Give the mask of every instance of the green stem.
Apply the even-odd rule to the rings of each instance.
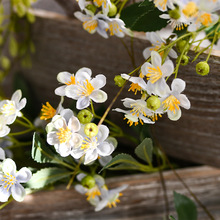
[[[30,145],[31,146],[32,145],[32,141],[28,141],[30,142],[19,142],[15,144],[8,147],[7,148],[7,149],[11,149],[19,147],[27,146]]]
[[[9,132],[8,136],[14,136],[23,135],[29,133],[29,132],[34,130],[34,128],[30,128],[28,129],[20,132],[10,133]]]
[[[118,13],[120,15],[122,10],[127,2],[128,2],[128,0],[124,0],[122,3]]]
[[[0,206],[0,210],[4,208],[6,206],[13,201],[13,197],[10,197],[9,200]]]

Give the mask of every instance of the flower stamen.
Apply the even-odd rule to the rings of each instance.
[[[55,133],[58,135],[58,140],[59,138],[60,143],[64,143],[69,142],[69,141],[71,138],[72,134],[71,130],[67,127],[65,130],[65,128],[61,128],[60,127],[59,132]]]
[[[41,110],[42,114],[43,115],[39,118],[42,120],[46,120],[50,119],[54,117],[56,113],[56,110],[51,106],[49,102],[46,102],[46,105],[43,105]]]
[[[179,110],[179,106],[180,102],[175,96],[171,95],[169,97],[165,99],[162,103],[163,104],[165,109],[167,108],[167,109],[171,111],[175,114],[176,109]]]

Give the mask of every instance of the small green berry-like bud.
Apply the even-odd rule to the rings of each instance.
[[[92,176],[88,175],[86,176],[81,180],[81,184],[85,187],[89,189],[93,188],[95,185],[95,180]]]
[[[109,9],[108,16],[111,17],[115,16],[117,12],[117,8],[115,4],[111,2],[110,7],[109,5]]]
[[[181,40],[177,42],[176,45],[177,50],[181,53],[182,53],[182,52],[185,47],[185,51],[188,51],[189,49],[189,45],[186,40]]]
[[[10,67],[10,60],[5,56],[4,55],[1,59],[1,64],[4,70],[8,70]]]
[[[202,61],[198,63],[197,62],[196,69],[197,74],[204,76],[204,75],[208,75],[208,74],[210,70],[209,64],[205,61]]]
[[[95,14],[97,8],[93,5],[91,4],[90,4],[86,6],[86,9],[94,13]]]
[[[116,75],[114,78],[115,84],[116,85],[119,87],[122,87],[124,84],[126,80],[121,77],[120,75]]]
[[[87,125],[86,123],[84,130],[85,134],[89,137],[93,137],[97,135],[98,134],[98,130],[99,130],[97,125],[94,123],[88,123]]]
[[[183,55],[181,60],[180,63],[180,64],[184,66],[188,64],[189,60],[189,57],[185,55]],[[179,56],[176,61],[178,63],[180,58]]]
[[[154,111],[158,109],[161,105],[161,103],[160,99],[156,96],[152,96],[148,98],[147,101],[147,107],[152,110]]]
[[[168,13],[170,16],[170,18],[172,18],[176,20],[180,18],[181,15],[180,12],[179,8],[175,8],[175,9],[169,11]]]
[[[85,124],[90,123],[93,117],[93,115],[89,110],[83,109],[85,110],[81,110],[78,114],[77,116],[80,122],[80,123]]]

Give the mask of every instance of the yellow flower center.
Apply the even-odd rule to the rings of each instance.
[[[97,27],[98,25],[98,24],[97,20],[91,20],[83,22],[83,28],[89,32],[89,33],[93,33]]]
[[[97,6],[100,7],[101,7],[104,1],[104,3],[107,1],[103,0],[93,0],[94,4],[95,2]],[[105,4],[105,5],[106,5],[107,4]]]
[[[112,37],[115,33],[122,32],[121,28],[120,28],[118,23],[116,22],[112,22],[110,23],[109,24],[109,28],[110,34]]]
[[[58,140],[59,138],[60,143],[64,143],[68,142],[71,138],[72,134],[71,130],[67,127],[65,130],[65,128],[61,128],[60,127],[59,132],[55,133],[58,135]]]
[[[171,95],[169,97],[165,99],[162,103],[163,104],[165,109],[167,109],[171,111],[175,114],[176,109],[179,110],[179,106],[180,102],[175,96]]]
[[[140,119],[138,119],[140,120],[135,122],[125,117],[124,120],[128,119],[126,120],[128,120],[127,123],[130,127],[131,126],[134,124],[136,127],[139,123],[139,122],[143,125],[144,124],[142,120]]]
[[[146,117],[145,108],[146,110],[146,105],[142,105],[138,103],[134,103],[130,105],[132,106],[131,107],[134,109],[130,110],[130,113],[132,113],[132,115],[137,115],[135,116],[139,117],[141,113],[143,115]]]
[[[109,208],[116,207],[116,204],[120,202],[119,197],[123,195],[122,193],[119,193],[107,203],[107,205]]]
[[[93,92],[94,88],[90,82],[89,83],[88,79],[87,78],[85,83],[84,81],[83,85],[80,85],[80,87],[79,91],[80,95],[84,96],[88,96]]]
[[[212,22],[211,14],[207,13],[203,13],[198,19],[202,24],[202,25],[207,26],[209,26]]]
[[[87,200],[90,200],[92,198],[93,200],[96,196],[100,196],[101,194],[101,193],[97,186],[94,187],[88,190],[85,194],[87,196]]]
[[[131,83],[130,88],[127,90],[130,91],[134,92],[135,96],[139,90],[140,91],[141,91],[141,87],[136,83]]]
[[[156,121],[158,120],[158,116],[161,117],[163,116],[160,114],[155,113],[151,116],[149,116],[150,119],[155,122]]]
[[[198,11],[198,7],[197,7],[196,3],[191,1],[192,2],[188,2],[184,9],[181,11],[188,17],[195,17]]]
[[[14,102],[10,101],[8,101],[8,103],[3,105],[2,110],[1,108],[1,113],[5,115],[5,116],[9,116],[15,114],[16,112],[16,108]]]
[[[148,71],[147,76],[146,74],[148,81],[149,79],[152,84],[153,84],[158,81],[158,80],[162,78],[162,72],[159,66],[155,67],[157,68],[153,67],[148,67],[149,70]]]
[[[11,175],[7,173],[6,175],[3,175],[3,179],[0,181],[4,182],[3,185],[5,189],[6,187],[8,192],[10,188],[10,187],[15,184],[17,180],[16,180],[15,176]]]
[[[41,111],[42,114],[40,118],[42,120],[47,120],[53,118],[54,115],[55,117],[56,111],[49,103],[50,102],[46,102],[46,105],[43,105]]]
[[[98,143],[97,137],[93,138],[95,137],[91,138],[85,138],[82,143],[81,148],[81,150],[87,151],[89,149],[95,149],[97,147]]]
[[[163,10],[167,9],[166,8],[167,0],[154,0],[154,3],[157,8],[158,6],[162,7]]]
[[[75,80],[75,76],[73,74],[70,78],[70,81],[69,81],[64,84],[69,85],[75,85],[76,84]]]

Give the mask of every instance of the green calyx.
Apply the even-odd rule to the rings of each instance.
[[[172,18],[176,20],[180,18],[181,16],[179,8],[175,8],[175,9],[169,11],[168,13],[171,19]]]
[[[116,75],[114,78],[115,85],[119,86],[117,87],[122,87],[124,84],[126,80],[121,77],[120,75]]]
[[[91,4],[90,4],[86,6],[86,9],[94,13],[95,14],[97,8],[95,8],[97,7]]]
[[[83,109],[85,110],[82,110],[78,113],[77,118],[79,119],[80,123],[85,124],[90,123],[93,117],[93,115],[89,110]]]
[[[205,61],[202,61],[198,63],[197,62],[196,69],[197,74],[201,75],[202,76],[208,75],[208,74],[210,70],[209,64]]]
[[[99,130],[97,125],[94,123],[89,123],[85,125],[84,130],[85,134],[89,137],[93,137],[97,135],[98,134],[98,130]]]
[[[88,175],[86,176],[81,180],[81,184],[85,187],[89,189],[93,188],[95,185],[95,180],[92,176]]]
[[[161,102],[159,98],[156,96],[152,96],[148,98],[147,101],[147,107],[152,110],[155,111],[161,106]]]
[[[188,64],[189,62],[189,57],[185,55],[182,55],[182,57],[180,63],[180,64],[184,66]],[[180,56],[179,56],[176,61],[178,63],[180,59]]]
[[[185,51],[188,51],[189,49],[189,45],[186,40],[180,40],[176,43],[176,47],[178,51],[178,52],[182,53],[185,48]]]

